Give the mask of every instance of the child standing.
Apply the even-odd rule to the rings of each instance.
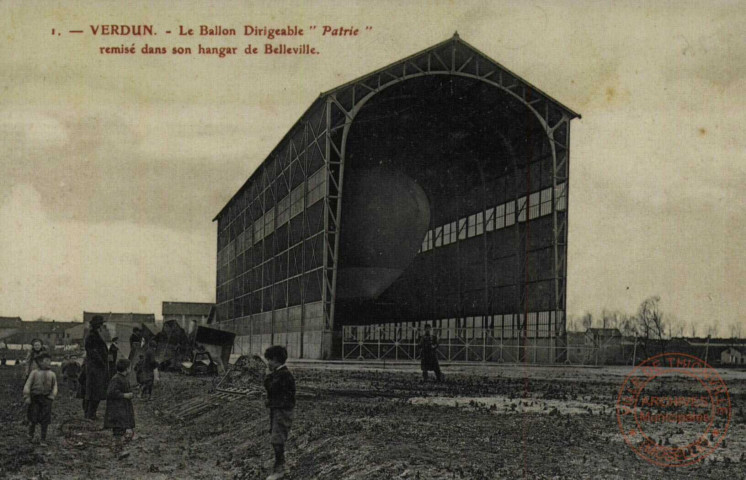
[[[61,371],[63,375],[63,379],[69,388],[70,396],[73,397],[76,395],[78,387],[78,381],[80,374],[81,367],[76,358],[72,356],[67,356],[66,361],[62,364]]]
[[[26,371],[26,376],[30,375],[32,371],[34,371],[40,368],[40,358],[42,354],[48,354],[48,353],[41,339],[36,338],[31,341],[32,347],[26,359],[25,369]]]
[[[57,380],[54,372],[50,370],[51,360],[50,355],[45,352],[41,352],[36,359],[40,368],[31,372],[28,377],[23,390],[24,401],[28,406],[28,416],[29,426],[28,435],[30,443],[34,441],[35,429],[37,424],[41,424],[41,445],[46,447],[46,439],[48,427],[51,422],[51,413],[52,403],[58,392]]]
[[[139,358],[135,364],[134,369],[136,375],[137,389],[139,392],[139,397],[142,398],[142,392],[144,381],[143,369],[144,359],[144,355],[139,353]]]
[[[141,383],[141,392],[140,396],[146,400],[150,400],[152,394],[155,377],[155,371],[158,366],[155,356],[156,342],[151,340],[145,353],[140,365],[140,370],[138,376],[138,382]]]
[[[119,359],[116,364],[117,373],[112,378],[109,383],[107,391],[106,410],[104,425],[105,429],[112,429],[114,438],[113,452],[118,455],[121,451],[125,433],[127,429],[134,429],[135,425],[134,411],[132,403],[133,394],[129,383],[128,376],[130,369],[130,361],[127,359]]]
[[[285,365],[288,354],[284,346],[275,345],[266,349],[265,354],[266,361],[269,372],[265,377],[264,384],[267,394],[266,405],[270,411],[270,424],[271,432],[270,441],[275,454],[275,460],[273,472],[266,480],[276,480],[284,477],[285,471],[285,460],[284,456],[285,446],[292,423],[295,404],[295,397],[296,389],[294,377]]]

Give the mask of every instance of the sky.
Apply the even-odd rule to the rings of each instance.
[[[583,116],[572,123],[569,226],[568,314],[575,315],[607,309],[632,313],[647,296],[660,295],[662,309],[680,322],[696,324],[699,333],[716,324],[724,335],[731,324],[746,324],[746,204],[743,200],[746,183],[746,32],[746,2],[459,1],[173,2],[41,2],[0,1],[0,316],[48,317],[60,320],[81,319],[83,311],[129,311],[161,314],[161,301],[212,302],[215,297],[216,226],[212,219],[320,93],[451,37],[456,30],[461,38]],[[263,37],[183,38],[162,33],[179,26],[220,25],[241,30],[245,26],[323,25],[361,28],[357,37],[325,37],[309,31],[303,41],[318,47],[320,55],[279,57],[264,55],[227,57],[193,56],[100,55],[100,46],[142,45],[262,45]],[[92,36],[91,24],[153,24],[160,37]]]

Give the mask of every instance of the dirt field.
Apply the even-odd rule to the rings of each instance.
[[[615,405],[619,387],[630,368],[597,368],[500,366],[485,367],[445,366],[445,384],[422,383],[416,365],[391,365],[369,364],[365,367],[308,363],[291,365],[299,388],[307,393],[299,399],[287,452],[290,479],[441,479],[566,478],[575,479],[744,478],[746,443],[745,411],[746,376],[745,372],[720,371],[731,393],[732,419],[725,444],[704,462],[691,467],[661,469],[639,459],[624,442],[617,427]],[[260,398],[217,399],[207,393],[212,380],[165,374],[156,389],[153,402],[135,401],[137,427],[134,440],[126,447],[131,456],[117,461],[110,451],[111,431],[101,431],[102,419],[95,424],[83,422],[80,400],[70,398],[65,387],[55,403],[48,449],[29,444],[24,433],[20,368],[0,368],[3,389],[0,401],[0,478],[193,479],[264,479],[271,465],[267,413]],[[204,413],[182,422],[167,413],[198,398],[215,398],[215,405]]]

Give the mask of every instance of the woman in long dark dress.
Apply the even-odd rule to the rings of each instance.
[[[88,335],[85,340],[86,360],[86,382],[85,399],[87,403],[86,418],[91,420],[95,420],[98,406],[100,401],[106,399],[109,378],[108,369],[108,350],[106,344],[99,334],[99,330],[103,323],[103,318],[97,314],[90,322],[90,330]]]

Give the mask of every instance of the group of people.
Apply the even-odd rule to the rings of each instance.
[[[115,452],[120,452],[126,430],[134,430],[135,419],[132,401],[134,394],[129,379],[134,358],[136,359],[135,368],[137,381],[141,397],[150,399],[158,365],[155,359],[155,344],[151,343],[145,348],[140,330],[136,328],[130,340],[131,344],[130,358],[119,358],[118,338],[114,337],[109,347],[99,333],[104,322],[102,316],[94,316],[89,325],[89,332],[85,339],[85,357],[81,366],[75,358],[67,356],[61,367],[63,377],[71,392],[75,389],[77,397],[82,398],[85,418],[91,421],[97,420],[97,413],[100,402],[106,400],[106,411],[104,419],[104,428],[113,430]],[[51,368],[51,356],[40,339],[34,339],[25,364],[26,379],[23,390],[24,402],[27,406],[28,435],[31,442],[35,442],[36,425],[40,425],[41,434],[40,441],[43,446],[46,442],[48,427],[51,421],[52,404],[58,394],[58,380]]]
[[[113,430],[115,452],[121,451],[125,433],[135,428],[135,419],[132,401],[134,393],[129,381],[132,361],[124,358],[119,359],[116,338],[109,349],[98,331],[104,323],[102,317],[94,316],[90,323],[90,331],[85,340],[86,359],[81,374],[86,419],[95,420],[98,406],[101,400],[106,400],[106,411],[104,428]],[[267,369],[264,384],[267,394],[265,405],[269,409],[270,431],[270,440],[275,456],[274,468],[267,480],[275,480],[285,477],[285,444],[293,422],[296,390],[295,379],[286,366],[288,354],[284,346],[274,345],[265,350],[264,357],[255,356],[265,363]],[[43,349],[42,341],[34,341],[27,366],[29,376],[23,390],[25,402],[28,406],[29,436],[33,441],[36,424],[41,425],[41,441],[46,442],[47,429],[51,419],[51,405],[58,392],[56,377],[50,368],[50,354]],[[151,395],[156,365],[152,343],[143,353],[141,334],[137,330],[130,338],[130,358],[137,358],[138,381],[141,385],[141,395]],[[438,341],[431,333],[430,325],[426,325],[424,334],[419,341],[423,379],[427,381],[428,371],[435,371],[437,381],[443,381],[437,357]],[[112,366],[116,373],[108,373]]]

